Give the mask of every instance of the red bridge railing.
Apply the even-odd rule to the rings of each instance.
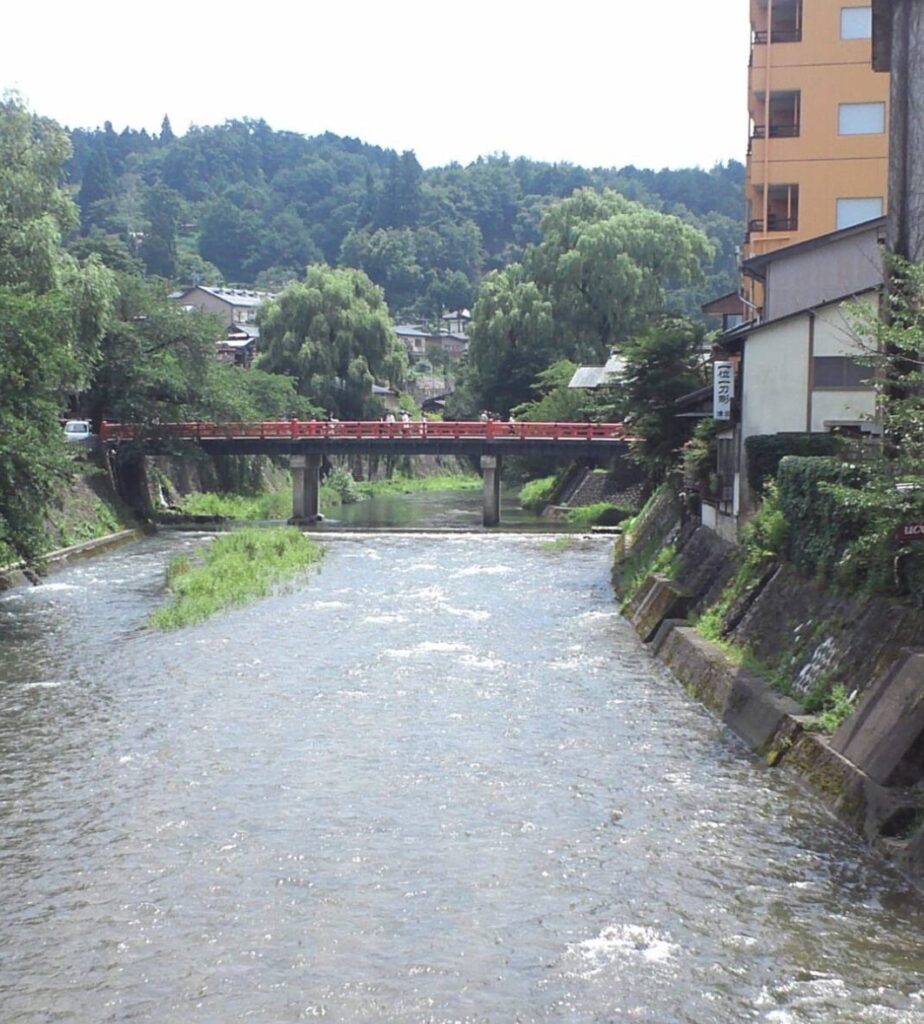
[[[305,421],[294,419],[277,421],[212,423],[204,422],[166,423],[145,425],[103,422],[100,431],[102,441],[126,441],[161,438],[193,440],[222,439],[295,439],[308,438],[331,439],[507,439],[511,438],[557,440],[631,440],[622,423],[580,423],[558,422],[553,423],[488,421],[413,421],[407,422],[359,421]]]

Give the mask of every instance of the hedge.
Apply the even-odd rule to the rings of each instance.
[[[896,556],[900,549],[894,538],[896,527],[904,522],[922,519],[921,493],[902,494],[891,484],[876,477],[871,466],[845,463],[833,458],[786,457],[780,461],[777,476],[779,506],[789,526],[786,557],[806,575],[845,586],[852,591],[888,594],[905,593],[917,607],[924,606],[924,545],[908,545],[904,550],[899,581],[896,577]]]
[[[753,435],[745,440],[749,485],[753,493],[760,494],[768,480],[775,477],[781,460],[787,456],[820,457],[831,457],[845,454],[848,446],[846,439],[833,433],[813,433],[783,432],[770,435]]]

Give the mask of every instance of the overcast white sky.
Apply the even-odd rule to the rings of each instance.
[[[539,3],[535,0],[340,0],[189,2],[166,0],[152,4],[106,0],[5,4],[0,89],[16,89],[33,110],[71,127],[127,126],[157,132],[165,112],[179,135],[191,124],[208,125],[243,116],[265,119],[273,128],[313,135],[327,130],[398,150],[413,149],[426,167],[498,152],[589,166],[705,166],[730,158],[743,159],[746,142],[747,0],[606,0]]]

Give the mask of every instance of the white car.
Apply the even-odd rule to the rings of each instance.
[[[84,420],[67,420],[64,426],[64,438],[67,443],[89,443],[95,438],[90,421]]]

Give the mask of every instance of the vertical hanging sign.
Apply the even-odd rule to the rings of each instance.
[[[734,365],[730,362],[713,362],[714,375],[713,416],[714,420],[730,420],[732,400],[734,396]]]

